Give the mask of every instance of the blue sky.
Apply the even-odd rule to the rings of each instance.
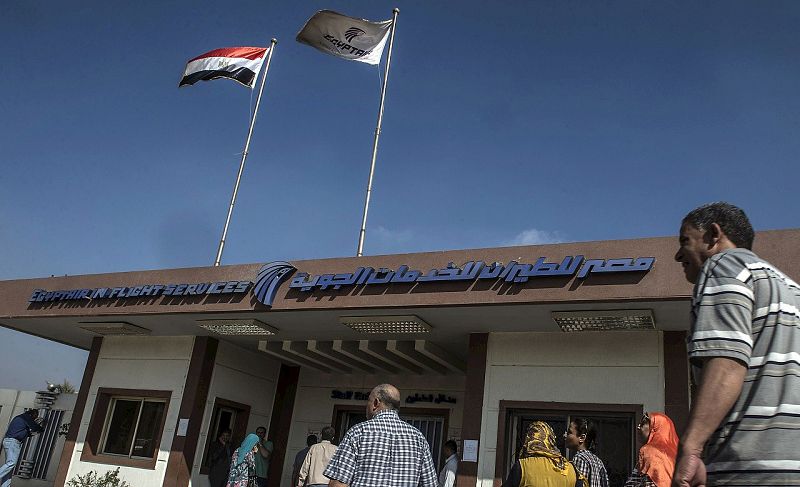
[[[684,213],[703,202],[724,199],[744,207],[757,229],[800,227],[800,200],[797,196],[800,114],[800,2],[652,2],[648,1],[362,2],[167,1],[63,3],[8,0],[0,5],[0,47],[6,64],[0,79],[0,123],[0,248],[4,248],[0,279],[210,265],[213,261],[247,128],[252,92],[226,79],[177,89],[185,61],[212,48],[240,45],[267,45],[271,36],[278,39],[223,259],[228,264],[355,255],[379,94],[378,68],[336,59],[293,41],[298,30],[316,10],[327,8],[375,20],[390,18],[393,5],[400,9],[365,248],[369,254],[672,235]],[[0,336],[4,372],[0,387],[37,388],[44,378],[22,372],[20,350],[41,350],[41,359],[61,353],[41,374],[79,382],[85,353],[2,330]]]

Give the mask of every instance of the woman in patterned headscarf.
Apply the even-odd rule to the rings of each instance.
[[[637,427],[646,443],[640,448],[638,464],[627,481],[624,487],[667,487],[671,485],[678,445],[678,437],[672,420],[663,413],[652,412],[645,414]]]
[[[536,421],[531,423],[528,429],[523,447],[517,460],[502,487],[584,487],[584,482],[573,466],[559,451],[556,446],[556,437],[551,427],[546,422]]]
[[[255,454],[258,449],[260,438],[256,435],[252,433],[245,438],[240,447],[235,450],[232,456],[232,460],[226,487],[256,487]]]

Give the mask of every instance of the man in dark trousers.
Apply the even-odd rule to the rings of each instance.
[[[291,486],[297,486],[298,484],[299,473],[306,456],[311,446],[317,444],[318,440],[316,435],[312,434],[306,437],[307,447],[299,451],[295,458],[293,465],[292,481]]]
[[[34,409],[30,409],[13,418],[8,427],[3,440],[3,446],[6,462],[0,468],[0,487],[10,487],[13,470],[17,462],[23,442],[34,433],[38,433],[43,431],[43,420],[38,420],[38,410]]]

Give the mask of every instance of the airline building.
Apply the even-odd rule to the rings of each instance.
[[[85,472],[120,469],[120,476],[134,486],[208,486],[206,455],[220,430],[231,427],[236,442],[262,424],[275,445],[268,482],[274,487],[290,485],[293,459],[309,435],[333,424],[339,439],[350,426],[364,420],[366,396],[375,384],[390,382],[401,390],[401,416],[426,434],[438,467],[443,466],[442,445],[448,438],[457,440],[461,458],[457,486],[498,486],[508,471],[530,421],[548,420],[560,437],[572,415],[591,416],[599,425],[598,453],[607,464],[613,486],[621,486],[636,461],[635,426],[643,411],[667,411],[680,430],[686,422],[691,397],[685,341],[689,325],[691,289],[674,257],[678,238],[671,237],[222,266],[0,281],[0,325],[90,351],[55,482],[56,487]],[[795,279],[800,278],[800,229],[758,232],[755,251]]]

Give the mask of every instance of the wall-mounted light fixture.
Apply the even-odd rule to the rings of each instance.
[[[360,316],[340,317],[339,322],[359,333],[376,334],[412,334],[427,333],[431,331],[431,326],[417,316],[411,315],[406,315],[402,316]]]
[[[79,328],[100,335],[149,335],[152,330],[125,322],[79,322]]]
[[[279,330],[267,324],[255,319],[218,319],[216,320],[197,320],[198,325],[203,328],[221,335],[233,335],[256,336],[275,335]]]

